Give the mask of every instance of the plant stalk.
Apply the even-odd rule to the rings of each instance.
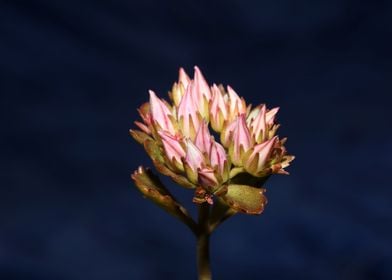
[[[208,203],[204,203],[199,206],[199,217],[198,222],[199,230],[197,236],[197,264],[198,268],[199,280],[212,280],[210,265],[209,250],[209,240],[210,236],[209,227],[209,220],[210,208]]]

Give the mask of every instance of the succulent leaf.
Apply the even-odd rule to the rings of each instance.
[[[249,214],[261,214],[263,211],[267,200],[263,193],[266,191],[264,189],[252,187],[253,186],[234,184],[229,184],[226,195],[222,197],[230,207],[235,210],[242,213]]]

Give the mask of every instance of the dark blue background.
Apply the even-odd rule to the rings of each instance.
[[[226,222],[212,237],[212,263],[215,279],[392,279],[392,205],[391,201],[392,141],[390,104],[392,100],[392,2],[370,0],[286,1],[41,1],[0,1],[0,112],[1,116],[0,257],[0,279],[196,279],[194,238],[187,228],[142,197],[133,186],[128,175],[140,164],[152,166],[142,148],[128,136],[128,132],[137,116],[136,108],[148,99],[147,89],[152,89],[164,97],[177,77],[178,67],[183,66],[191,74],[193,65],[199,65],[209,82],[229,84],[252,104],[266,102],[270,107],[279,106],[280,135],[289,137],[287,148],[298,157],[289,169],[291,176],[275,176],[267,184],[269,203],[264,214],[256,217],[239,215]],[[190,207],[191,193],[177,189]]]

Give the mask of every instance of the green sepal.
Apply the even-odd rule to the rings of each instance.
[[[163,157],[161,149],[156,142],[152,139],[148,139],[143,143],[146,151],[150,157],[153,161],[157,161],[163,163],[164,161],[164,157]]]
[[[146,102],[142,104],[137,110],[144,121],[146,121],[147,120],[150,113],[150,103],[148,102]]]
[[[189,181],[193,183],[193,184],[197,184],[198,182],[198,175],[197,171],[193,171],[193,170],[189,164],[183,158],[183,164],[185,172],[187,176],[188,179],[189,177]]]
[[[267,199],[263,194],[265,191],[265,189],[253,187],[252,186],[235,184],[230,184],[227,191],[226,195],[222,197],[229,206],[236,211],[241,212],[247,214],[260,214],[263,212],[265,204],[267,203]]]
[[[239,174],[245,173],[246,172],[244,168],[242,167],[235,167],[231,169],[229,174],[229,178],[231,179],[235,177]]]
[[[152,140],[152,139],[148,134],[144,132],[139,130],[135,130],[131,129],[132,130],[129,130],[130,135],[139,143],[143,145],[146,140]]]

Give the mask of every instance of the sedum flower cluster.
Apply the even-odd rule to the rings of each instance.
[[[170,177],[177,183],[186,188],[194,189],[194,202],[213,204],[216,199],[224,203],[234,210],[250,214],[257,214],[262,212],[267,201],[262,186],[271,174],[289,174],[284,170],[295,157],[288,155],[284,146],[286,138],[281,139],[276,134],[279,125],[275,122],[279,108],[268,109],[265,104],[252,107],[229,86],[225,89],[222,85],[209,85],[196,65],[192,80],[184,70],[180,67],[178,80],[169,92],[170,102],[158,97],[153,91],[149,91],[149,102],[143,104],[138,110],[142,120],[134,122],[138,128],[130,131],[133,138],[143,145],[159,172]],[[154,189],[146,186],[138,176],[144,169],[140,168],[133,175],[134,180],[144,194]]]

